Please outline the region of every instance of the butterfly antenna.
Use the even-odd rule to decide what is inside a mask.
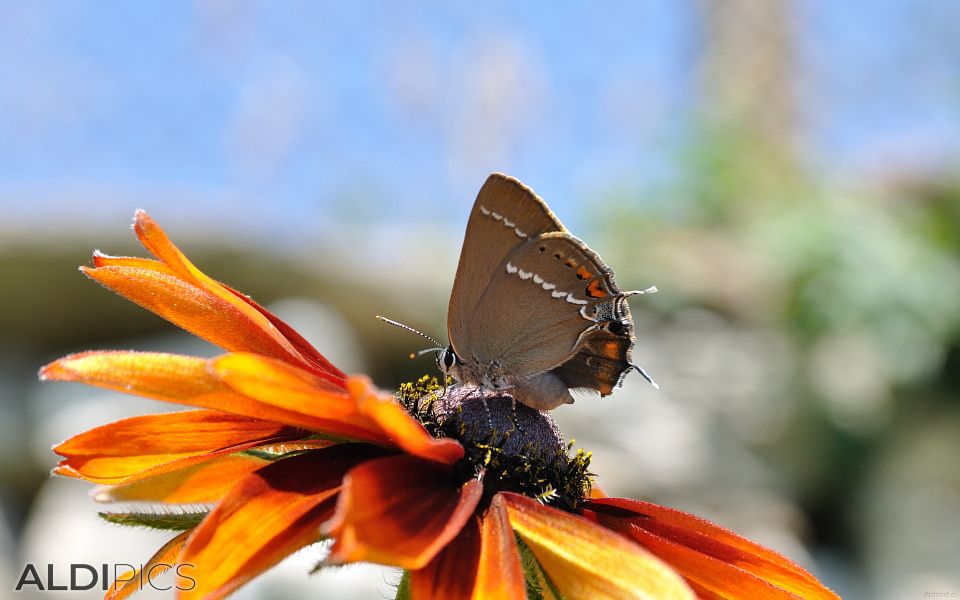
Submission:
[[[446,348],[438,347],[431,347],[433,348],[428,348],[420,350],[415,353],[411,353],[411,358],[419,357],[430,352],[435,352],[442,351]]]
[[[651,286],[643,290],[635,290],[623,292],[622,295],[626,296],[639,295],[649,294],[656,293],[659,289],[655,286]]]
[[[376,318],[381,321],[398,327],[421,336],[436,344],[435,347],[424,349],[409,355],[411,359],[418,357],[430,352],[440,352],[446,349],[438,343],[438,341],[414,328],[394,320],[384,317],[376,314]],[[443,390],[440,397],[442,398],[447,393],[447,376],[444,374],[442,378],[443,382]]]
[[[376,318],[381,321],[395,326],[405,330],[419,335],[432,342],[437,347],[428,348],[409,355],[411,359],[430,352],[437,352],[445,349],[438,341],[418,330],[407,325],[380,315],[376,315]]]

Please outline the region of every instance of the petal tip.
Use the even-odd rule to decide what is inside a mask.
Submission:
[[[62,358],[42,366],[38,371],[38,379],[42,382],[65,379],[66,371],[62,363],[66,359]]]
[[[72,478],[77,479],[81,479],[83,478],[79,471],[71,467],[61,464],[50,470],[51,476],[59,476]]]
[[[41,382],[52,381],[70,381],[75,379],[75,372],[67,365],[80,355],[76,354],[72,354],[60,358],[41,367],[38,372],[38,377]]]
[[[139,208],[135,210],[134,219],[132,225],[132,229],[139,238],[143,234],[143,230],[153,225],[154,221],[144,209]]]

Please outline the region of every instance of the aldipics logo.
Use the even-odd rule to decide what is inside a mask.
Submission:
[[[67,570],[65,565],[37,565],[28,562],[24,567],[13,591],[31,590],[36,591],[77,591],[90,590],[99,587],[106,592],[114,581],[119,587],[139,577],[138,585],[141,590],[151,588],[160,591],[175,589],[182,591],[193,589],[197,582],[189,574],[195,566],[188,563],[176,564],[156,563],[147,568],[144,564],[138,566],[122,563],[94,565],[82,563],[72,563]],[[170,569],[174,574],[174,583],[165,583],[157,580]]]

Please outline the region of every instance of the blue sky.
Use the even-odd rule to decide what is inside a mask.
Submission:
[[[225,226],[262,232],[264,240],[315,233],[315,222],[392,222],[427,218],[440,224],[459,224],[486,174],[496,169],[519,176],[575,222],[590,194],[607,186],[641,190],[674,171],[675,150],[703,104],[695,76],[699,43],[697,2],[610,2],[602,12],[583,2],[562,3],[549,10],[530,2],[459,3],[181,2],[0,2],[0,141],[0,221],[10,228],[125,221],[136,207],[145,206],[158,216],[189,223],[221,217]],[[793,4],[802,155],[827,177],[884,170],[888,162],[919,168],[955,165],[960,145],[960,8],[936,1],[838,2],[810,0]]]

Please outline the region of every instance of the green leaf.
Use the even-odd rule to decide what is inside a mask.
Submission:
[[[394,600],[411,600],[410,571],[404,570],[400,581],[397,590]]]
[[[196,527],[208,515],[207,511],[184,511],[178,512],[140,513],[136,512],[101,512],[97,514],[107,522],[125,526],[138,526],[161,530],[183,531]]]
[[[542,569],[533,553],[519,535],[515,535],[516,543],[522,566],[525,575],[527,600],[548,600],[552,598],[563,600],[563,596],[559,593],[546,573]],[[548,588],[545,596],[544,587]]]

